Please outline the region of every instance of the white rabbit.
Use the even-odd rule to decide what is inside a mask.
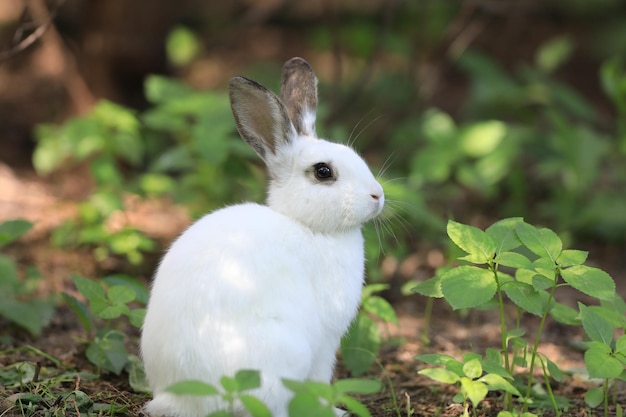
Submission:
[[[253,393],[266,403],[275,417],[286,417],[291,393],[282,385],[281,378],[330,382],[340,340],[357,313],[364,276],[364,252],[361,225],[381,213],[384,203],[384,191],[361,158],[349,147],[316,138],[317,78],[308,63],[300,58],[292,58],[283,68],[280,99],[261,85],[242,77],[235,77],[229,81],[230,100],[238,131],[266,163],[270,180],[267,205],[247,203],[221,209],[200,219],[180,236],[165,255],[155,276],[141,337],[141,351],[153,398],[144,409],[152,416],[203,417],[225,405],[213,398],[175,396],[164,391],[169,385],[181,380],[201,380],[218,386],[221,375],[233,376],[240,369],[260,370],[263,386]]]

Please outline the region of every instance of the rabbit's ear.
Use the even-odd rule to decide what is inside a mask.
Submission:
[[[238,131],[241,136],[257,153],[267,164],[270,154],[276,155],[278,149],[290,143],[297,135],[286,109],[280,99],[273,93],[254,81],[241,77],[234,77],[229,82],[229,93],[232,110]]]
[[[315,126],[317,102],[317,83],[318,81],[312,68],[304,59],[296,57],[291,59],[285,63],[282,74],[281,91],[281,100],[285,104],[291,120],[298,134],[316,137]]]

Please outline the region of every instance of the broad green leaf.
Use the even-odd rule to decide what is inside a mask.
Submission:
[[[372,394],[380,391],[382,387],[381,381],[377,380],[350,378],[345,378],[343,379],[339,379],[331,385],[336,395],[353,394]]]
[[[548,358],[546,357],[544,358],[547,364],[547,367],[551,377],[556,381],[558,382],[562,382],[565,380],[565,376],[557,365],[552,361]]]
[[[496,374],[488,373],[480,378],[479,381],[487,384],[489,390],[501,390],[512,394],[521,397],[521,393],[512,384],[502,377]]]
[[[88,347],[86,351],[86,355],[90,362],[98,367],[112,372],[118,375],[122,372],[128,361],[128,354],[124,342],[124,334],[116,331],[109,331],[101,337],[95,339]]]
[[[468,378],[475,379],[481,376],[483,371],[482,366],[480,360],[477,359],[473,359],[463,364],[463,372]]]
[[[451,240],[459,247],[472,256],[471,262],[476,263],[486,263],[492,260],[495,254],[496,246],[492,238],[483,231],[475,227],[463,224],[450,220],[447,225],[447,232]]]
[[[455,360],[455,358],[449,355],[443,354],[423,354],[415,357],[414,356],[414,360],[418,360],[426,363],[432,365],[444,365],[451,360]]]
[[[145,317],[146,313],[146,309],[142,308],[138,308],[136,309],[132,309],[127,315],[131,324],[137,328],[141,328],[143,324]]]
[[[311,394],[317,398],[322,398],[328,402],[332,402],[334,394],[333,387],[326,383],[314,381],[300,381],[285,379],[283,379],[282,382],[285,387],[297,394],[301,394],[306,393]]]
[[[376,316],[385,322],[389,323],[398,324],[398,319],[394,310],[390,303],[381,297],[375,296],[370,296],[364,300],[362,307],[368,312]]]
[[[534,275],[532,278],[532,287],[537,291],[545,290],[555,285],[555,283],[554,279],[550,279],[546,277],[543,275]]]
[[[584,357],[585,362],[590,378],[610,379],[619,377],[624,368],[623,364],[613,356],[610,347],[601,345],[594,345],[585,352]]]
[[[608,346],[610,346],[613,339],[613,329],[610,322],[580,302],[578,303],[580,316],[584,330],[591,340],[603,343]]]
[[[472,266],[461,266],[450,270],[441,276],[441,290],[447,302],[455,309],[476,307],[492,299],[496,291],[497,286],[492,272],[487,270]]]
[[[136,300],[143,304],[147,304],[149,297],[149,293],[148,289],[144,283],[137,279],[133,277],[127,275],[121,274],[117,274],[113,275],[109,275],[102,279],[103,282],[109,286],[118,285],[122,285],[133,289],[136,295]]]
[[[490,374],[497,375],[503,378],[513,380],[513,376],[500,364],[489,360],[482,361],[483,370],[486,374]]]
[[[214,386],[205,382],[200,381],[196,380],[183,380],[175,383],[167,387],[166,391],[174,394],[181,395],[206,396],[212,396],[220,394],[219,390]]]
[[[604,390],[600,387],[595,387],[589,389],[586,393],[584,398],[585,402],[590,408],[595,408],[604,402]]]
[[[609,307],[601,306],[589,306],[588,309],[606,320],[611,326],[613,328],[621,329],[626,328],[626,316],[622,313],[614,310]]]
[[[608,299],[600,301],[601,306],[611,310],[622,315],[626,315],[626,301],[619,294],[615,294],[614,296]]]
[[[482,382],[478,381],[474,381],[468,378],[463,377],[461,380],[461,390],[467,398],[469,398],[474,408],[485,398],[488,392],[488,388],[486,384]]]
[[[81,301],[70,295],[66,293],[62,293],[62,297],[66,303],[78,318],[85,330],[89,332],[93,329],[93,319],[91,313],[86,305]]]
[[[563,250],[557,260],[558,265],[563,268],[570,267],[570,266],[579,265],[583,264],[586,260],[589,252],[577,250],[567,250]]]
[[[26,330],[34,336],[39,336],[42,328],[48,324],[52,317],[54,310],[54,303],[50,300],[33,300],[26,302],[20,301],[10,297],[6,299],[0,294],[0,315]]]
[[[171,31],[166,39],[165,46],[167,56],[170,62],[177,66],[184,66],[188,64],[196,57],[200,50],[201,44],[198,39],[198,38],[191,30],[184,26],[176,26]]]
[[[571,55],[574,49],[575,44],[571,37],[567,35],[562,35],[544,42],[537,51],[535,57],[536,66],[543,72],[547,74],[551,73],[564,63]]]
[[[76,275],[72,275],[72,280],[78,290],[85,298],[91,302],[95,299],[105,299],[105,291],[103,287],[98,283],[90,279],[80,276]]]
[[[512,252],[500,252],[496,257],[494,261],[500,265],[520,269],[532,269],[532,263],[529,259],[522,255],[518,253]]]
[[[547,293],[543,291],[537,291],[530,285],[520,282],[511,282],[501,288],[504,292],[518,307],[527,312],[540,317],[542,317],[547,306],[548,298],[549,297]]]
[[[220,378],[220,383],[222,387],[227,393],[231,393],[231,394],[239,391],[239,384],[237,380],[233,377],[230,377],[225,375]]]
[[[619,353],[623,354],[626,353],[626,334],[619,337],[616,342],[614,351],[616,352],[614,353]]]
[[[523,222],[523,218],[509,218],[501,220],[488,227],[485,231],[494,241],[496,245],[496,253],[499,254],[507,252],[520,246],[521,242],[517,236],[515,229],[518,222]]]
[[[355,415],[359,417],[371,417],[371,414],[367,408],[361,402],[354,398],[347,396],[343,396],[339,398],[339,402],[341,402],[347,408],[351,415]]]
[[[460,381],[460,377],[455,373],[446,369],[438,368],[427,368],[419,371],[418,374],[426,376],[438,382],[449,384],[454,384]]]
[[[309,417],[336,417],[332,407],[330,404],[322,404],[316,396],[310,393],[304,392],[302,393],[298,393],[290,400],[288,407],[288,412],[290,416]]]
[[[94,316],[104,319],[114,319],[119,317],[130,312],[129,308],[125,305],[111,305],[107,300],[97,299],[93,299],[90,304],[91,310]]]
[[[496,120],[488,120],[474,123],[460,133],[459,139],[461,147],[468,156],[473,157],[482,157],[494,151],[502,141],[506,135],[507,131],[507,126],[504,122]]]
[[[172,78],[155,75],[151,75],[146,78],[144,87],[146,98],[153,104],[163,103],[187,97],[194,92],[182,83]]]
[[[439,275],[432,278],[419,282],[416,286],[411,289],[411,291],[428,297],[439,298],[443,297],[443,294],[441,290],[441,276]]]
[[[12,259],[7,256],[0,254],[0,294],[1,296],[13,298],[19,292],[20,282],[18,278],[18,273],[16,263]]]
[[[130,385],[134,392],[141,393],[150,393],[151,391],[150,387],[148,383],[143,365],[143,363],[140,358],[135,355],[129,355],[128,362],[126,366],[126,370],[128,373],[128,381]]]
[[[16,219],[14,220],[10,220],[0,223],[0,248],[18,239],[24,235],[32,228],[33,224],[28,221],[20,219]]]
[[[580,325],[580,321],[578,312],[574,309],[570,307],[560,303],[553,303],[550,314],[557,322],[568,325],[576,326]]]
[[[250,414],[253,417],[272,417],[272,413],[264,403],[259,399],[253,396],[247,395],[240,395],[239,398],[245,408]]]
[[[136,296],[135,291],[131,288],[124,285],[114,285],[109,288],[107,292],[108,297],[110,301],[116,304],[126,304],[134,300]]]
[[[356,377],[367,371],[374,361],[379,350],[381,341],[380,330],[377,324],[366,314],[358,314],[356,319],[351,326],[348,332],[342,340],[341,344],[342,360]]]
[[[600,269],[582,265],[576,265],[561,271],[561,275],[566,282],[574,288],[583,293],[602,300],[612,299],[615,294],[615,284],[610,275]]]
[[[261,385],[261,379],[260,372],[256,370],[239,370],[235,375],[235,379],[238,384],[238,391],[244,391],[259,388]]]
[[[362,299],[364,300],[368,298],[374,294],[375,293],[384,291],[390,288],[390,284],[378,283],[376,284],[369,284],[364,286],[362,290]]]
[[[518,237],[525,246],[538,256],[543,257],[547,257],[554,265],[562,250],[562,241],[552,230],[545,228],[539,229],[525,222],[519,222],[516,226],[516,232]]]

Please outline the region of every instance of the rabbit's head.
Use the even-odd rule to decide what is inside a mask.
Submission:
[[[234,77],[229,83],[231,106],[240,135],[266,163],[270,179],[268,194],[268,206],[306,226],[314,232],[333,233],[357,228],[380,213],[384,204],[384,192],[361,157],[349,147],[317,138],[315,131],[317,100],[317,78],[308,63],[300,58],[293,58],[284,65],[281,86],[281,98],[257,83],[242,77]]]

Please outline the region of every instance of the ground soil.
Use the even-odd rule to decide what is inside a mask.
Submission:
[[[457,416],[462,414],[462,406],[451,401],[457,391],[454,387],[440,385],[417,373],[424,365],[414,360],[415,355],[426,353],[444,353],[458,357],[467,352],[484,352],[485,348],[499,346],[499,327],[497,315],[491,311],[454,312],[441,301],[435,302],[430,328],[425,321],[426,301],[422,296],[392,297],[399,317],[399,326],[383,326],[388,338],[383,347],[379,359],[381,365],[373,366],[367,376],[383,379],[386,387],[382,393],[362,398],[374,417],[409,415],[409,407],[415,416]],[[8,248],[6,252],[22,266],[35,264],[45,277],[39,290],[41,295],[65,292],[77,295],[69,279],[71,272],[97,277],[123,266],[122,260],[113,259],[98,264],[86,249],[58,249],[50,245],[50,231],[64,219],[75,215],[75,206],[58,196],[64,186],[54,179],[42,180],[28,170],[16,171],[3,164],[0,168],[0,187],[3,191],[0,203],[0,221],[16,217],[24,217],[36,222],[36,226],[24,239]],[[4,367],[23,360],[41,364],[42,369],[59,366],[33,349],[24,351],[24,347],[34,347],[56,359],[69,369],[86,372],[96,372],[85,356],[87,335],[71,311],[60,302],[55,315],[40,337],[35,338],[13,327],[7,321],[0,321],[0,335],[6,343],[0,353],[0,364]],[[569,376],[564,382],[551,381],[552,390],[570,400],[571,406],[563,415],[576,416],[603,415],[597,410],[590,410],[584,403],[584,394],[597,383],[585,380],[583,354],[575,344],[583,339],[583,334],[577,329],[549,322],[539,349],[561,367]],[[128,416],[141,416],[141,405],[147,400],[146,395],[133,393],[124,374],[117,376],[106,373],[96,380],[77,379],[54,388],[62,392],[79,388],[98,402],[124,404]],[[188,220],[177,208],[163,202],[131,203],[129,211],[139,211],[141,216],[129,212],[127,219],[140,218],[144,228],[153,236],[165,243],[183,228]],[[432,273],[432,266],[442,255],[435,250],[414,253],[400,268],[412,268],[411,277],[423,278]],[[496,416],[501,406],[501,399],[494,395],[484,400],[477,412],[477,416]],[[145,267],[136,270],[136,275],[148,282],[152,267],[156,264],[157,257],[147,260]],[[128,348],[136,353],[138,332],[129,326],[124,328],[128,335]],[[26,387],[0,388],[0,398],[9,398]],[[618,403],[626,404],[626,384],[620,382],[616,390]],[[577,294],[563,289],[560,301],[575,305]],[[524,316],[523,324],[530,335],[538,324],[536,318]],[[6,400],[0,406],[0,415],[17,415]],[[618,268],[608,255],[606,264],[598,265],[609,270]],[[338,378],[350,375],[340,364],[337,370]],[[164,215],[171,220],[167,229],[161,226]],[[554,411],[544,410],[539,415],[552,416]],[[620,280],[616,280],[623,296],[625,289]]]

